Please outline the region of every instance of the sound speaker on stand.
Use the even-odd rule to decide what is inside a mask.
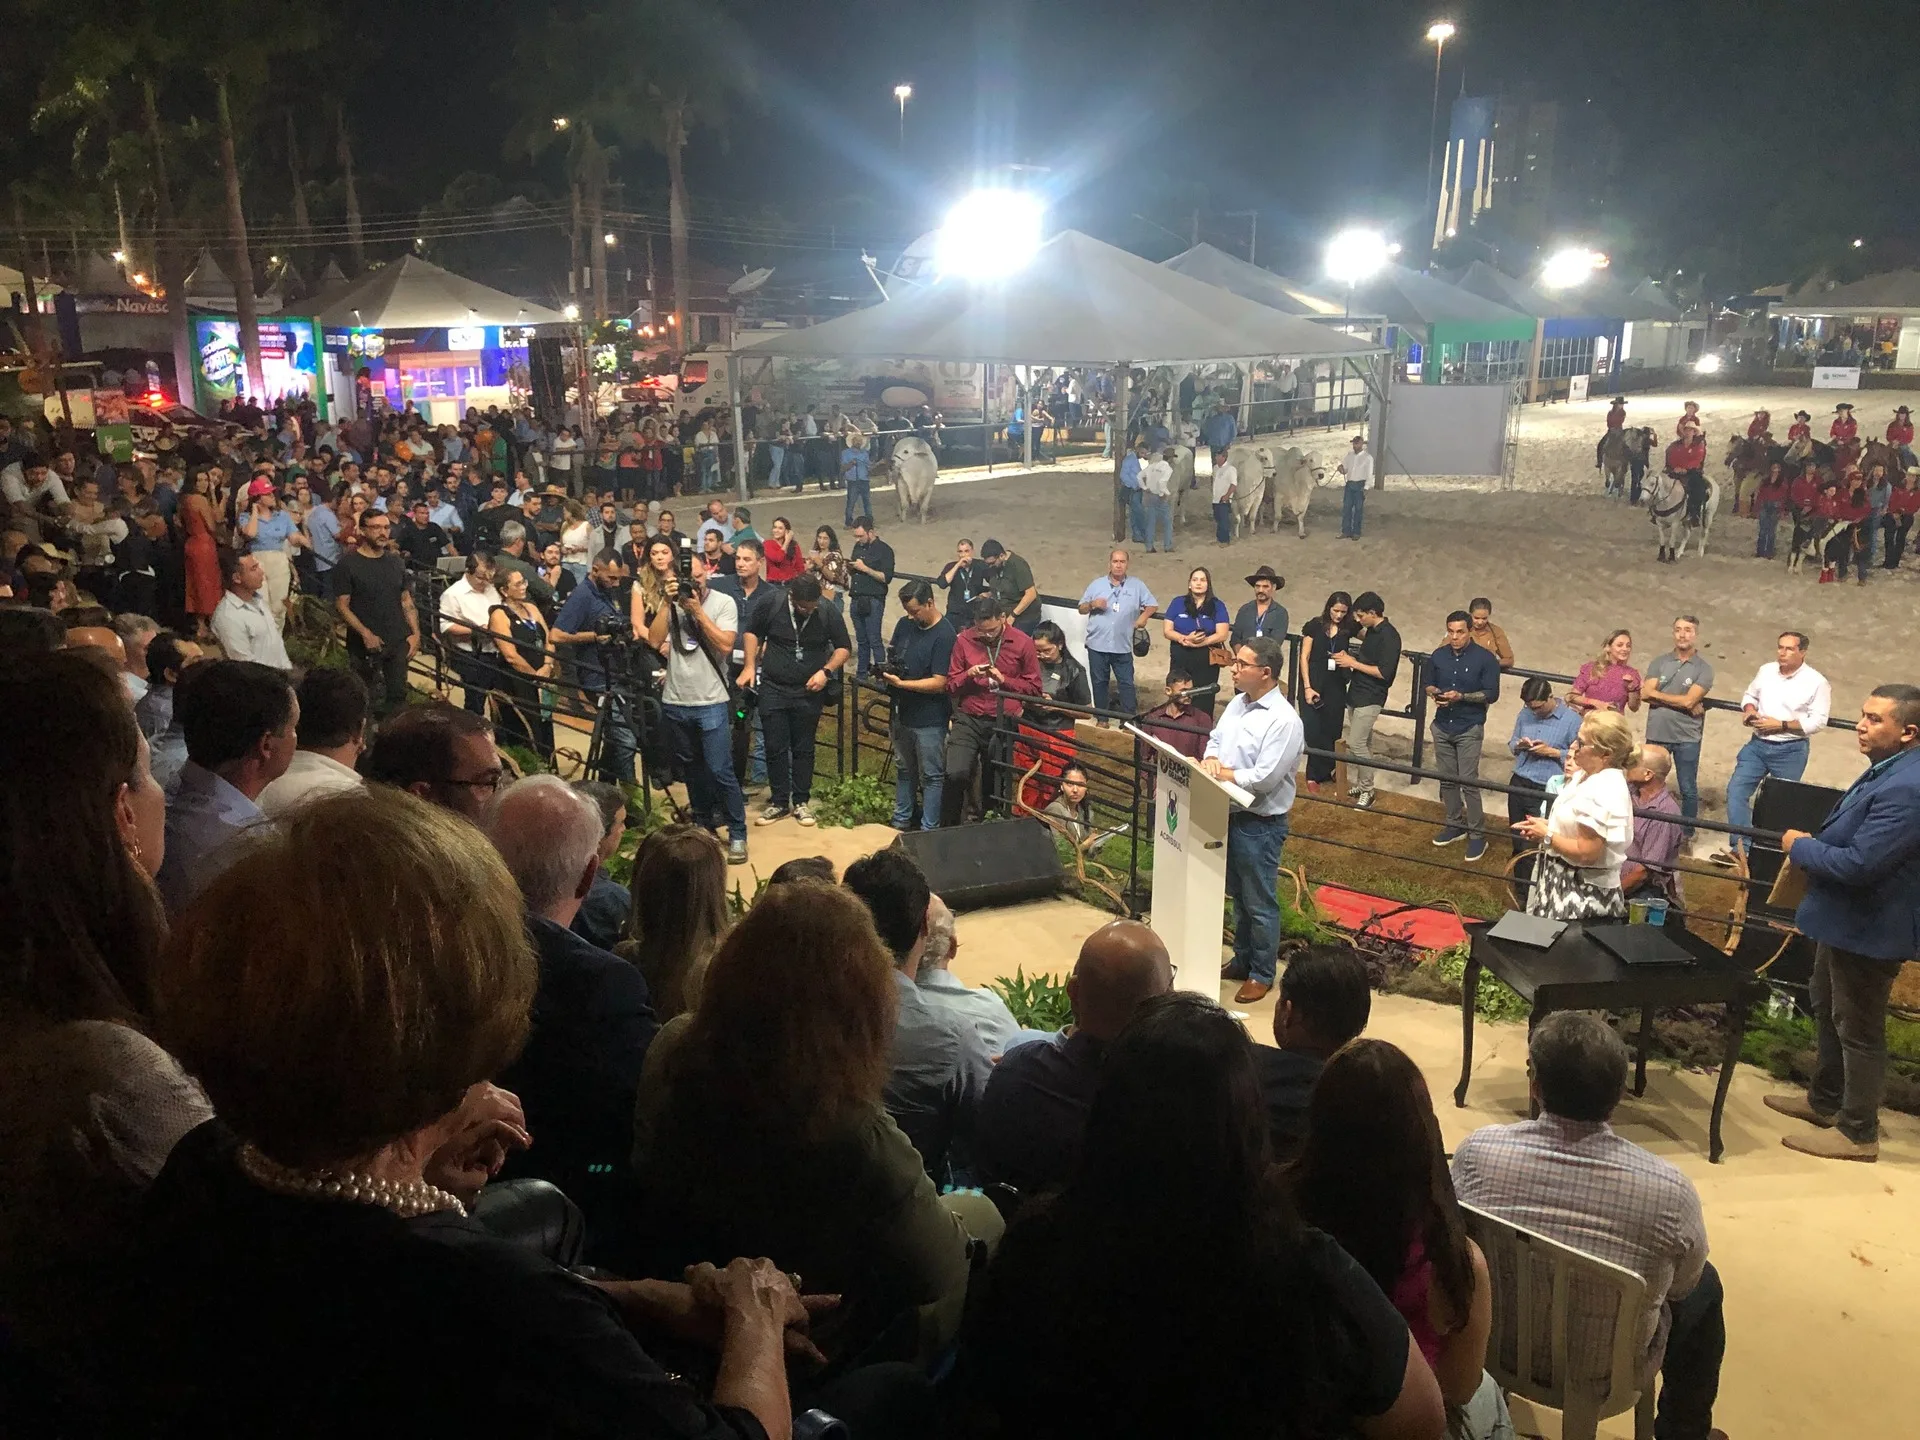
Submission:
[[[1067,881],[1050,828],[1036,819],[1014,818],[901,834],[894,844],[915,860],[927,878],[931,889],[956,910],[1008,905],[1059,894]]]

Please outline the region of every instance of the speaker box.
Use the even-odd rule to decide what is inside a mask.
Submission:
[[[1828,787],[1784,780],[1767,775],[1762,780],[1753,798],[1753,824],[1755,828],[1779,831],[1795,829],[1813,833],[1818,831],[1843,796],[1844,791]]]
[[[1066,880],[1050,828],[1036,819],[1015,818],[901,834],[894,844],[916,861],[933,889],[955,911],[1013,904],[1060,893]]]

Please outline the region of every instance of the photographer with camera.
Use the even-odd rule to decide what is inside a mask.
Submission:
[[[840,698],[842,671],[852,651],[844,620],[832,608],[821,605],[821,586],[816,576],[803,574],[790,583],[773,602],[756,606],[744,630],[745,662],[739,684],[750,691],[759,681],[759,713],[763,727],[771,795],[756,823],[769,825],[790,814],[804,827],[816,824],[809,811],[818,725],[825,705]]]
[[[724,819],[729,835],[728,863],[744,864],[748,858],[744,796],[733,769],[731,735],[736,702],[728,680],[728,660],[739,625],[737,606],[730,597],[708,589],[708,564],[684,542],[677,553],[674,572],[663,583],[669,603],[657,610],[647,632],[648,642],[667,653],[667,677],[662,696],[664,719],[673,744],[676,763],[686,778],[692,822],[711,829]]]
[[[602,549],[591,561],[588,584],[575,586],[552,623],[549,640],[571,661],[575,681],[597,707],[605,703],[605,722],[598,774],[601,779],[630,784],[634,779],[634,755],[638,745],[632,697],[621,690],[625,675],[625,648],[634,638],[632,625],[619,599],[629,576],[617,549]]]

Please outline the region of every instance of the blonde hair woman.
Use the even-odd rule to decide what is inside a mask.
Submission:
[[[1624,772],[1639,763],[1639,747],[1625,718],[1615,711],[1595,711],[1587,716],[1570,750],[1568,782],[1555,798],[1546,819],[1528,816],[1512,826],[1521,838],[1541,845],[1527,904],[1527,913],[1547,918],[1569,920],[1626,916],[1627,908],[1619,877],[1633,833],[1632,795]]]

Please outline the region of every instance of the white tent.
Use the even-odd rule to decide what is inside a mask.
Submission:
[[[755,354],[789,357],[865,357],[977,363],[1103,366],[1282,357],[1294,359],[1359,357],[1382,353],[1380,347],[1203,283],[1072,230],[1046,241],[1022,270],[986,285],[946,278],[921,288],[899,288],[886,302],[809,328],[769,334],[750,345]]]
[[[1204,242],[1162,263],[1166,268],[1201,282],[1226,289],[1242,297],[1291,315],[1340,317],[1348,310],[1341,300],[1314,293],[1299,283],[1238,258]]]
[[[529,326],[566,324],[562,314],[451,273],[411,254],[364,274],[344,289],[328,288],[315,308],[318,321],[325,328],[410,329],[487,325]]]

